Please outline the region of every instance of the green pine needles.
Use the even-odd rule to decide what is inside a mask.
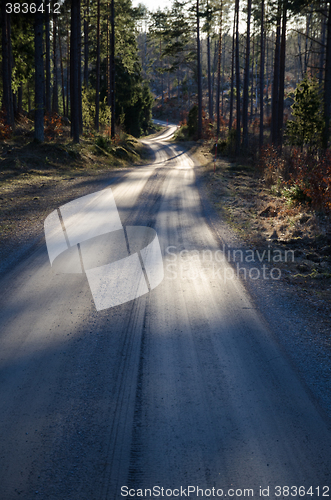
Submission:
[[[294,102],[292,106],[292,111],[293,119],[287,121],[286,131],[286,135],[290,144],[294,146],[307,147],[309,152],[321,146],[324,123],[322,108],[322,97],[318,82],[315,78],[310,78],[306,75],[304,79],[298,84],[294,94]]]

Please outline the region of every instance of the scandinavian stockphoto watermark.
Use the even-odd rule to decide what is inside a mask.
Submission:
[[[146,294],[160,284],[164,277],[163,261],[158,236],[153,228],[141,226],[122,226],[120,218],[111,188],[109,188],[76,199],[60,207],[49,214],[44,223],[46,244],[51,265],[55,272],[62,273],[85,273],[88,281],[95,305],[98,311],[122,304]]]
[[[269,245],[264,249],[239,249],[229,248],[224,245],[222,249],[214,251],[206,249],[202,250],[192,249],[183,249],[172,245],[167,247],[165,252],[166,276],[167,280],[173,280],[178,278],[191,280],[198,279],[217,279],[225,281],[232,279],[236,276],[245,280],[256,280],[260,279],[269,280],[279,280],[283,274],[279,264],[283,263],[294,262],[294,250],[286,250],[274,249]]]

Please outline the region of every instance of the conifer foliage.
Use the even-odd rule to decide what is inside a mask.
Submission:
[[[115,126],[121,126],[126,132],[139,136],[150,124],[151,117],[152,95],[142,76],[142,70],[137,47],[137,23],[139,17],[130,0],[70,0],[45,2],[38,0],[34,4],[1,2],[1,77],[0,95],[2,107],[1,115],[2,137],[7,137],[15,124],[15,116],[27,112],[34,120],[35,126],[34,137],[39,143],[56,137],[56,133],[45,133],[45,123],[49,124],[50,112],[69,119],[71,126],[71,135],[74,142],[79,142],[82,133],[91,133],[93,128],[97,131],[105,126],[115,137]],[[94,119],[86,119],[86,108]]]

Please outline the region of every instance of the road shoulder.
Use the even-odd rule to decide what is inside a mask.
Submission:
[[[295,369],[320,411],[330,423],[331,411],[331,339],[330,335],[331,329],[330,311],[325,302],[312,301],[308,290],[301,291],[302,287],[290,277],[298,264],[297,252],[287,252],[289,263],[285,262],[286,250],[291,250],[290,246],[284,246],[271,240],[265,240],[264,244],[260,241],[255,244],[251,239],[243,238],[243,233],[234,230],[225,219],[218,193],[219,186],[216,182],[214,190],[211,180],[212,172],[212,157],[201,148],[189,144],[195,163],[197,184],[200,194],[203,211],[208,223],[220,242],[220,248],[226,252],[236,274],[240,276],[244,285],[252,298],[256,308],[268,324],[280,347]],[[274,280],[270,275],[271,269],[278,269],[273,272]],[[240,199],[240,188],[236,199]],[[273,260],[277,254],[278,262]]]

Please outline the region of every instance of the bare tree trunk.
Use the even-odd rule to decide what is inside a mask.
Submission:
[[[84,14],[84,84],[86,89],[88,86],[88,71],[89,51],[89,46],[88,42],[89,36],[89,1],[91,0],[86,0],[86,8]]]
[[[162,103],[162,108],[163,110],[164,100],[164,75],[163,68],[162,51],[162,39],[160,36],[160,57],[161,75],[161,84],[162,94],[162,98],[161,105]]]
[[[284,114],[284,103],[285,81],[285,67],[286,45],[286,36],[287,14],[287,0],[283,0],[282,28],[281,38],[280,57],[279,85],[279,98],[278,121],[278,138],[277,142],[280,147],[282,144],[283,136]]]
[[[45,42],[46,48],[45,56],[46,72],[45,95],[45,104],[46,112],[49,113],[51,112],[51,74],[50,51],[50,29],[49,12],[47,7],[45,10],[45,32],[46,44]]]
[[[110,49],[111,47],[110,54],[110,66],[111,88],[111,137],[115,139],[115,11],[114,0],[111,0],[111,36]]]
[[[310,5],[309,13],[306,14],[306,31],[305,46],[304,65],[304,75],[306,75],[308,68],[309,64],[310,50],[308,50],[308,46],[310,35],[310,30],[312,14],[312,8]]]
[[[52,111],[58,113],[59,109],[58,104],[58,65],[57,42],[57,16],[55,13],[53,16],[53,92]]]
[[[207,56],[208,76],[208,94],[209,112],[209,116],[210,120],[213,120],[213,110],[212,91],[211,66],[210,45],[210,36],[208,33],[207,40]]]
[[[278,112],[279,108],[279,81],[280,59],[280,35],[281,13],[281,0],[278,0],[277,22],[276,35],[275,47],[274,62],[273,83],[272,94],[272,110],[271,133],[271,139],[272,143],[276,146],[278,145],[278,138],[279,124],[278,120],[279,116]]]
[[[70,55],[70,82],[71,120],[71,132],[74,142],[79,143],[80,129],[81,131],[80,121],[81,103],[80,105],[81,97],[80,66],[81,62],[80,45],[80,0],[71,0],[71,32]]]
[[[265,33],[265,39],[266,59],[266,100],[267,104],[266,109],[267,116],[269,116],[269,112],[270,108],[269,103],[269,52],[268,39]]]
[[[64,78],[63,58],[62,55],[62,41],[60,35],[60,29],[59,32],[59,40],[60,60],[61,77],[62,91],[62,99],[63,111],[63,115],[66,116],[66,108],[65,97]]]
[[[66,81],[66,104],[67,116],[69,115],[70,99],[70,49],[70,41],[69,30],[67,30],[67,44],[66,48],[67,62]]]
[[[222,63],[222,96],[221,111],[221,115],[224,116],[224,82],[225,66],[225,62],[226,44],[226,39],[224,42],[224,46],[222,50],[223,51],[224,49],[224,55]]]
[[[329,138],[330,117],[331,97],[331,4],[330,2],[327,23],[327,32],[326,55],[325,71],[324,90],[324,118],[325,124],[323,134],[323,148],[327,150]]]
[[[254,68],[255,48],[255,39],[253,36],[253,46],[252,55],[251,62],[252,60],[251,69],[251,90],[250,109],[251,107],[250,116],[250,121],[252,121],[254,112],[253,106],[254,86]]]
[[[44,142],[44,74],[43,51],[43,13],[38,10],[42,4],[42,0],[37,0],[37,12],[34,14],[35,18],[34,28],[35,40],[35,120],[34,118],[35,128],[34,137],[37,142]]]
[[[99,110],[100,88],[100,0],[97,0],[97,35],[96,58],[96,86],[95,109],[95,127],[96,131],[99,131]]]
[[[265,38],[264,27],[264,0],[261,0],[261,32],[260,37],[261,35],[260,48],[260,115],[259,138],[259,149],[261,150],[263,143],[264,118],[264,67],[265,49],[264,42]]]
[[[199,0],[197,0],[196,6],[197,38],[197,68],[198,76],[197,74],[198,80],[198,128],[197,132],[198,136],[198,140],[202,138],[202,85],[201,68],[201,64],[200,41],[200,19],[199,4]]]
[[[19,87],[18,90],[18,113],[21,114],[23,113],[23,83],[21,82]]]
[[[5,112],[5,118],[8,125],[14,126],[14,118],[12,98],[11,74],[10,51],[10,15],[6,13],[6,4],[5,1],[1,2],[1,18],[2,40],[2,71],[3,93],[3,100],[2,104]]]
[[[28,113],[32,112],[31,111],[31,99],[30,84],[28,79],[27,83],[27,87],[28,101]]]
[[[235,147],[236,151],[237,156],[240,152],[241,130],[241,121],[240,98],[240,66],[239,43],[239,0],[236,0],[235,4],[236,18],[236,118],[237,122],[236,131],[236,145]]]
[[[326,26],[327,10],[326,5],[323,10],[322,17],[322,21],[321,40],[320,51],[319,72],[319,78],[318,76],[320,86],[322,86],[324,70],[325,47]]]
[[[234,88],[234,70],[235,52],[235,48],[236,18],[236,9],[234,12],[233,28],[232,45],[232,53],[231,74],[231,86],[230,103],[229,124],[229,129],[230,131],[232,127],[233,117],[233,100]]]
[[[248,147],[248,114],[249,92],[249,87],[250,51],[250,30],[251,14],[251,10],[252,0],[247,0],[247,17],[246,40],[246,48],[245,71],[244,79],[243,100],[243,147],[246,151]]]
[[[219,136],[220,130],[220,98],[221,78],[221,74],[222,52],[222,41],[223,19],[223,1],[221,1],[220,12],[219,38],[218,47],[218,53],[217,76],[217,89],[216,102],[217,124],[217,137]]]

